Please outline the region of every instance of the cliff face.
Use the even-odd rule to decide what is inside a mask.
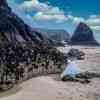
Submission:
[[[0,0],[0,7],[3,8],[3,7],[9,9],[11,8],[8,7],[7,0]]]
[[[92,30],[93,29],[88,28],[90,27],[83,23],[80,23],[77,27],[71,39],[71,42],[69,43],[73,44],[86,45],[97,45],[98,44],[94,37]]]
[[[21,42],[31,41],[37,44],[38,45],[39,43],[43,43],[40,41],[43,41],[43,36],[41,34],[34,30],[29,26],[25,24],[23,20],[21,20],[18,16],[13,13],[10,7],[8,7],[8,5],[6,1],[7,0],[0,0],[0,34],[1,38],[0,42],[2,43],[6,42],[4,43],[8,42],[14,44],[12,43]]]

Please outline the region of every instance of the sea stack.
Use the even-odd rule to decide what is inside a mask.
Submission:
[[[84,23],[80,22],[75,31],[73,35],[72,36],[70,43],[70,44],[75,45],[98,45],[98,44],[94,37],[92,29],[87,25]]]

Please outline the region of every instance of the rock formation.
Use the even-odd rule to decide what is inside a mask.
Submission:
[[[83,60],[85,55],[85,53],[84,52],[77,49],[72,48],[72,50],[71,48],[67,54],[67,57],[72,59],[73,58],[80,60]]]
[[[70,44],[83,45],[98,45],[98,44],[94,37],[93,32],[91,28],[88,28],[90,27],[85,24],[81,22],[81,24],[80,22],[76,29],[71,39]]]
[[[22,20],[15,14],[12,11],[8,6],[6,0],[0,0],[0,89],[5,90],[12,88],[13,86],[21,81],[21,82],[30,78],[37,75],[52,73],[55,73],[62,69],[62,65],[65,61],[64,55],[58,51],[50,45],[49,45],[51,41],[47,39],[42,35],[38,32],[26,24],[25,24],[23,20]]]
[[[10,8],[8,6],[6,0],[0,0],[0,35],[2,39],[1,38],[0,42],[5,43],[3,42],[8,43],[8,42],[11,43],[15,44],[17,42],[21,42],[32,41],[37,44],[42,43],[41,41],[43,41],[43,38],[41,34],[34,30],[29,26],[25,24],[23,20],[21,20],[18,16],[14,14]]]

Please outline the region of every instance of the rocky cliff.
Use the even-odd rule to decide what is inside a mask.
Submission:
[[[84,23],[81,22],[81,24],[80,22],[72,36],[70,43],[70,44],[83,45],[98,45],[97,41],[95,40],[94,35],[92,30],[89,26]]]
[[[21,19],[15,14],[12,11],[8,6],[6,0],[0,0],[0,90],[6,90],[11,88],[16,84],[37,75],[41,75],[51,73],[55,73],[61,71],[62,67],[63,62],[64,64],[65,59],[63,54],[58,51],[50,45],[51,40],[49,40],[42,35],[38,32],[26,24],[25,24],[23,20]]]
[[[7,0],[0,0],[0,39],[1,37],[0,41],[1,45],[3,43],[10,43],[15,44],[17,42],[24,42],[31,41],[37,44],[41,44],[44,38],[43,37],[40,33],[35,30],[34,31],[31,27],[24,23],[24,21],[20,19],[17,15],[13,13],[10,7],[8,7],[8,5],[6,1]]]
[[[59,30],[55,29],[38,29],[39,33],[40,32],[47,37],[55,41],[60,41],[58,42],[63,41],[69,42],[68,41],[70,40],[70,36],[68,32],[67,31],[58,29]]]

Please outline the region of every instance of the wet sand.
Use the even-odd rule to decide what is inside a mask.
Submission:
[[[18,86],[17,86],[13,89],[3,93],[0,93],[0,100],[100,100],[100,79],[98,78],[91,79],[91,82],[88,84],[83,84],[76,82],[66,82],[58,81],[57,78],[60,75],[47,75],[49,76],[45,76],[37,77],[33,78],[23,83]],[[86,53],[85,60],[77,61],[76,60],[77,64],[83,72],[86,71],[98,73],[100,73],[100,47],[85,47],[75,46],[72,48],[77,48],[85,52]],[[59,50],[63,50],[63,52],[67,52],[71,47],[66,47],[68,48],[59,48]]]

